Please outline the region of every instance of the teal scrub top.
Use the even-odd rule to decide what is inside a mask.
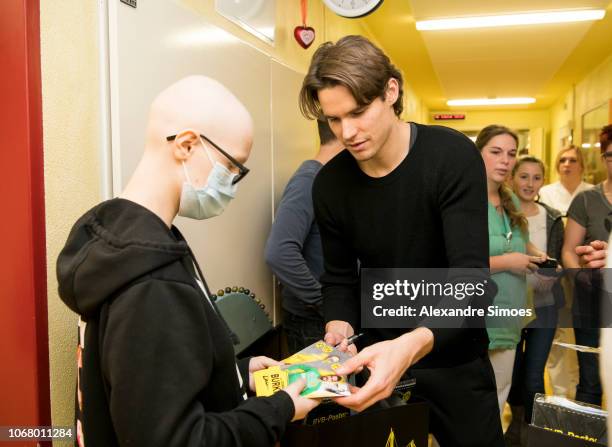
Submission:
[[[501,216],[489,201],[488,206],[489,256],[495,256],[513,252],[526,253],[526,245],[529,238],[517,227],[511,227],[509,217],[505,212]],[[509,271],[503,271],[491,275],[498,288],[498,292],[493,301],[494,306],[507,309],[518,309],[525,308],[527,299],[527,291],[526,278],[524,274],[516,274]],[[487,330],[489,337],[489,349],[515,349],[519,341],[524,319],[522,316],[512,317],[499,317],[487,316]],[[520,209],[519,201],[513,193],[512,199],[516,207]],[[511,238],[507,235],[512,232]]]

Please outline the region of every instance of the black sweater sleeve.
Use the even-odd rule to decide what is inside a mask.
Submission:
[[[324,271],[320,280],[322,288],[324,318],[326,323],[333,320],[347,321],[356,330],[359,326],[359,319],[358,282],[357,257],[354,253],[345,233],[342,232],[334,218],[334,213],[328,209],[325,196],[329,190],[329,185],[321,185],[321,176],[317,176],[313,185],[313,203],[316,219],[320,231],[324,261]]]
[[[443,226],[447,260],[450,268],[489,268],[487,188],[485,167],[481,156],[473,144],[466,138],[461,138],[455,147],[444,156],[440,156],[440,166],[438,170],[438,200]]]
[[[480,278],[471,277],[471,279],[486,279],[489,266],[487,193],[485,166],[481,156],[472,142],[463,135],[457,135],[452,140],[454,144],[438,157],[436,193],[442,222],[444,243],[449,268],[468,268]],[[450,329],[430,328],[434,335],[434,353],[443,349],[449,344],[463,339],[465,328],[454,328]],[[491,292],[484,299],[472,302],[473,307],[487,307]]]
[[[321,244],[323,248],[324,270],[321,276],[321,290],[323,297],[323,313],[326,323],[333,320],[347,321],[355,330],[359,325],[359,302],[356,298],[358,290],[357,256],[353,252],[352,247],[347,239],[347,235],[343,234],[334,218],[334,213],[329,210],[325,198],[328,186],[322,186],[319,180],[321,176],[316,176],[312,190],[312,197],[315,215],[321,236]]]
[[[257,447],[272,446],[282,435],[295,410],[290,397],[282,391],[269,398],[250,398],[232,410],[223,412],[209,412],[205,410],[207,390],[224,384],[211,382],[212,368],[217,360],[213,354],[215,339],[211,334],[205,313],[206,304],[192,287],[185,283],[154,280],[146,280],[129,288],[115,300],[110,310],[104,338],[101,342],[102,370],[109,387],[109,403],[112,420],[120,445],[156,447],[181,446],[252,446]],[[236,379],[236,369],[233,365],[228,371],[228,381]]]

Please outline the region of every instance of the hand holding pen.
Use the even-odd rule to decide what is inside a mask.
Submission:
[[[357,353],[357,350],[353,343],[361,334],[355,336],[354,330],[350,324],[344,321],[335,320],[327,323],[326,328],[326,333],[324,338],[325,342],[335,347],[344,352],[349,352],[353,355]],[[348,339],[354,337],[350,343]]]

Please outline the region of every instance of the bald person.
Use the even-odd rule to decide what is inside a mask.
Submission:
[[[151,106],[143,155],[121,197],[103,202],[87,212],[76,222],[57,261],[57,274],[61,299],[79,316],[78,367],[76,406],[77,446],[272,446],[280,439],[288,422],[301,418],[318,403],[298,395],[305,384],[292,385],[268,398],[246,398],[247,387],[253,388],[250,372],[278,363],[262,356],[236,362],[230,330],[212,301],[202,273],[185,239],[172,224],[177,215],[195,219],[205,219],[220,215],[235,195],[239,183],[249,171],[245,166],[252,144],[253,125],[249,113],[236,97],[218,82],[202,76],[191,76],[175,83],[159,94]]]

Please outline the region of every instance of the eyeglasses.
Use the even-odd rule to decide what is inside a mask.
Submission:
[[[612,152],[606,152],[602,154],[602,157],[606,159],[607,160],[608,160],[612,159]]]
[[[211,144],[212,146],[222,154],[237,168],[239,172],[233,179],[231,184],[236,184],[241,180],[248,174],[250,170],[245,166],[239,162],[228,153],[222,149],[216,144],[204,135],[200,134],[199,136],[204,140]],[[168,142],[176,140],[177,135],[171,135],[166,138]]]
[[[567,157],[569,158],[563,157],[559,159],[559,164],[562,164],[566,162],[572,163],[576,163],[577,161],[577,159],[575,158]]]

